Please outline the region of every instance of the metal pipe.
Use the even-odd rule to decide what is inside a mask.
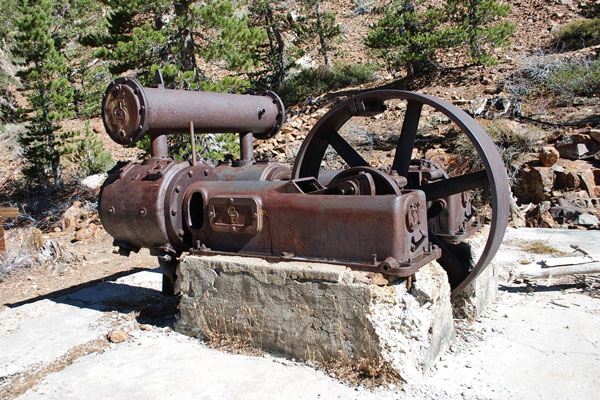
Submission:
[[[152,158],[168,158],[168,146],[167,135],[163,134],[153,138],[151,142],[151,154]]]
[[[137,80],[130,78],[120,78],[110,83],[104,95],[102,107],[104,125],[111,138],[120,144],[129,145],[141,139],[144,135],[155,136],[165,134],[181,134],[189,132],[189,122],[193,122],[196,133],[252,133],[258,138],[265,139],[273,136],[280,130],[284,117],[284,107],[279,97],[272,92],[267,91],[260,95],[245,95],[152,88],[145,88]]]
[[[243,163],[247,163],[251,162],[254,158],[253,151],[253,133],[239,133],[240,141],[240,159]]]
[[[194,125],[192,121],[190,121],[189,124],[189,129],[191,146],[192,162],[192,166],[195,166],[197,162],[195,136]]]

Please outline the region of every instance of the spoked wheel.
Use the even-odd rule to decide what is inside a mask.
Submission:
[[[422,109],[425,104],[448,117],[468,138],[476,150],[484,167],[479,171],[407,188],[421,190],[425,193],[428,206],[435,200],[481,188],[488,188],[492,212],[488,237],[481,255],[472,268],[458,258],[447,244],[432,232],[429,233],[430,241],[442,248],[442,256],[438,261],[447,271],[454,295],[458,293],[477,277],[488,265],[499,248],[507,225],[509,209],[509,186],[503,162],[494,144],[479,124],[461,109],[443,100],[422,94],[397,90],[375,90],[358,95],[339,104],[327,113],[310,131],[300,149],[292,171],[292,179],[311,177],[318,178],[327,149],[330,145],[349,167],[370,167],[368,162],[339,133],[344,124],[354,116],[372,116],[385,111],[384,100],[407,100],[407,105],[390,172],[408,178],[409,170]]]

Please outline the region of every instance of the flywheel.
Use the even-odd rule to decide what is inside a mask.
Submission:
[[[292,179],[311,177],[318,178],[322,171],[322,163],[330,146],[349,168],[371,168],[370,164],[359,153],[342,135],[344,125],[353,117],[370,117],[386,111],[385,101],[406,101],[406,107],[401,125],[395,124],[400,133],[395,148],[395,153],[389,167],[379,169],[392,176],[406,178],[408,183],[406,188],[420,190],[425,193],[428,205],[434,204],[438,200],[457,194],[465,201],[470,198],[470,193],[475,190],[487,190],[491,212],[488,235],[482,253],[476,262],[467,265],[456,252],[455,248],[443,238],[430,230],[429,235],[430,241],[441,248],[442,256],[438,261],[447,272],[454,295],[458,293],[477,277],[489,264],[496,253],[502,241],[508,221],[510,192],[504,164],[494,144],[483,128],[466,113],[457,107],[443,100],[423,94],[398,90],[374,90],[357,95],[338,104],[319,120],[308,134],[299,151],[292,172]],[[417,182],[413,179],[409,179],[409,171],[416,161],[412,159],[420,123],[422,119],[424,106],[430,108],[427,113],[440,112],[456,126],[460,134],[464,134],[478,155],[482,168],[473,172],[449,176],[444,173],[444,179]]]

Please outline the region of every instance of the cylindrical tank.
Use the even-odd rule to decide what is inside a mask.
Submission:
[[[266,91],[258,95],[245,95],[152,88],[145,88],[136,79],[123,77],[111,82],[104,94],[102,106],[103,120],[106,130],[113,140],[122,145],[131,145],[146,135],[153,137],[165,134],[188,133],[192,122],[196,133],[253,133],[258,139],[265,139],[273,136],[280,130],[284,117],[284,107],[280,98],[274,92]]]

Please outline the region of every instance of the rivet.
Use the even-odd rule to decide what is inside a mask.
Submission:
[[[174,216],[177,214],[177,210],[176,209],[172,209],[174,210],[171,210],[171,215]]]
[[[178,184],[175,188],[175,192],[178,193],[182,192],[181,191],[181,186],[179,185]]]
[[[193,176],[193,171],[189,170],[191,171],[188,171],[188,176],[191,177]]]
[[[178,232],[178,236],[183,237],[185,233],[181,228]]]
[[[126,132],[122,129],[121,128],[118,132],[119,137],[124,138],[126,137]]]
[[[108,208],[108,212],[111,214],[114,214],[115,212],[115,208],[111,206]]]
[[[139,210],[139,214],[142,216],[145,216],[146,214],[146,210],[143,208]]]

